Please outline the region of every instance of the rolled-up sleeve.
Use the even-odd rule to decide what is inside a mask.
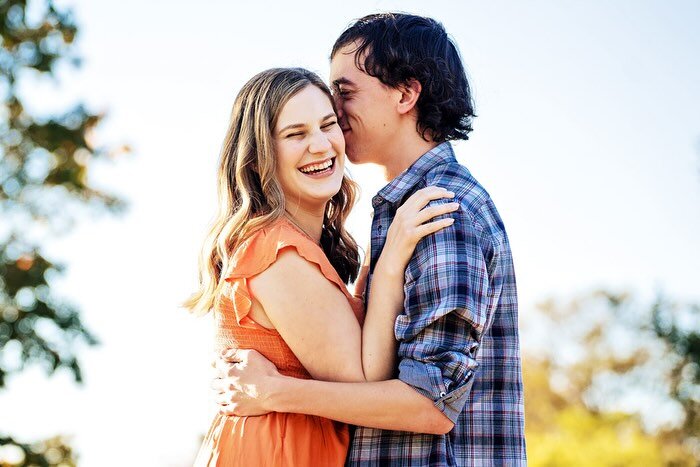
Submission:
[[[435,406],[454,422],[464,408],[478,367],[477,356],[482,335],[489,326],[494,305],[494,284],[490,283],[489,269],[497,266],[493,251],[478,224],[461,210],[450,215],[456,219],[453,225],[421,240],[406,271],[404,312],[396,320],[395,331],[399,346],[399,379],[412,386],[420,393],[434,401]]]

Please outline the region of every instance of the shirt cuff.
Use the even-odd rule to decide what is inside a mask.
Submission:
[[[399,365],[399,379],[412,387],[422,395],[432,400],[437,408],[455,424],[465,405],[474,380],[473,375],[475,370],[469,369],[465,379],[450,390],[451,381],[443,377],[442,372],[438,366],[404,358]]]

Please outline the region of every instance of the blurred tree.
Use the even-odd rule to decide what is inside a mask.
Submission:
[[[552,369],[548,361],[528,357],[524,362],[524,382],[526,389],[526,433],[529,464],[535,466],[629,466],[637,465],[652,466],[664,466],[662,443],[654,437],[644,433],[638,419],[631,415],[618,412],[599,412],[588,407],[579,400],[572,400],[551,387]]]
[[[56,437],[31,444],[26,444],[20,443],[8,437],[0,437],[0,467],[13,467],[18,465],[33,466],[42,466],[73,467],[77,466],[74,454],[66,441],[60,437]]]
[[[699,359],[700,355],[699,310],[697,306],[679,306],[658,298],[652,306],[641,306],[626,295],[598,292],[563,304],[551,301],[540,306],[536,325],[547,330],[542,348],[524,360],[524,374],[526,389],[526,424],[530,464],[534,466],[635,465],[657,465],[694,466],[700,462],[698,446],[698,406],[700,399]]]
[[[667,387],[670,398],[679,405],[683,412],[682,422],[677,426],[665,432],[664,437],[674,442],[682,443],[691,448],[700,464],[700,306],[696,305],[684,309],[660,297],[652,307],[652,329],[654,333],[664,344],[664,357],[669,359],[669,370],[667,376]],[[689,323],[686,327],[678,321]]]
[[[76,67],[81,64],[74,54],[74,43],[78,30],[70,11],[57,7],[52,0],[0,0],[0,174],[0,317],[0,390],[6,386],[7,377],[33,364],[43,365],[48,375],[63,367],[71,372],[78,383],[82,380],[77,351],[81,345],[96,345],[96,339],[84,326],[75,307],[55,295],[50,280],[63,271],[63,266],[46,257],[42,249],[45,239],[68,232],[81,213],[115,212],[124,207],[118,199],[91,186],[88,181],[88,171],[93,161],[115,153],[95,146],[93,132],[104,115],[89,113],[81,103],[59,115],[40,115],[27,109],[27,90],[44,80],[57,81],[57,68],[63,64]],[[20,443],[9,436],[0,434],[0,452],[23,452],[19,465],[74,465],[73,454],[60,438],[28,445]]]

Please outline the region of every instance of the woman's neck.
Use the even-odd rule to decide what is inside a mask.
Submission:
[[[300,207],[299,206],[286,208],[286,215],[296,227],[300,229],[313,240],[317,243],[320,244],[321,235],[323,226],[324,215],[324,211],[312,212],[307,211]]]

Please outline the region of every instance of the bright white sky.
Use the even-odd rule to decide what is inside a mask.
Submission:
[[[86,219],[70,236],[52,242],[49,253],[70,267],[55,288],[81,308],[86,325],[98,335],[103,345],[81,352],[86,385],[78,389],[66,373],[47,379],[36,369],[10,380],[9,389],[0,394],[1,429],[27,441],[60,433],[71,434],[83,466],[188,466],[215,410],[208,391],[211,338],[211,320],[192,318],[177,306],[195,287],[197,253],[215,206],[215,166],[233,100],[240,86],[257,71],[274,66],[305,66],[327,77],[329,48],[350,20],[371,12],[399,9],[438,18],[457,41],[475,88],[478,116],[471,140],[455,146],[459,158],[491,193],[508,228],[516,263],[521,303],[521,322],[527,323],[535,303],[548,297],[568,298],[600,286],[631,291],[647,299],[659,288],[676,298],[700,301],[700,112],[700,4],[691,1],[543,2],[356,1],[352,2],[190,2],[81,0],[67,2],[75,7],[80,28],[79,49],[86,62],[81,70],[63,74],[60,86],[44,85],[24,90],[33,111],[49,114],[80,100],[109,114],[99,133],[101,144],[132,144],[133,155],[95,167],[94,182],[128,199],[131,208],[121,218]],[[351,167],[351,171],[366,189],[349,227],[363,245],[367,239],[369,199],[383,184],[375,167]],[[536,348],[535,333],[522,336],[525,348]]]

